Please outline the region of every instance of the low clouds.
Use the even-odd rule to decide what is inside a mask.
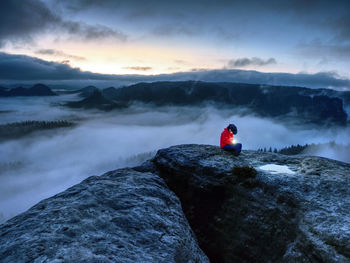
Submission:
[[[123,69],[128,69],[138,71],[147,71],[152,70],[152,67],[146,66],[131,66],[129,67],[123,67]]]
[[[0,52],[0,79],[5,80],[53,80],[76,79],[107,79],[110,77],[107,75],[99,74],[95,74],[88,72],[83,72],[77,68],[73,68],[65,64],[55,62],[51,62],[36,58],[28,56],[22,55],[13,55]]]
[[[281,85],[298,86],[312,88],[338,88],[348,90],[350,90],[350,79],[342,78],[334,72],[321,72],[313,74],[300,73],[296,74],[286,73],[267,73],[250,70],[228,69],[220,69],[218,70],[199,70],[191,72],[176,73],[171,75],[167,75],[168,79],[175,80],[199,80],[213,82],[221,81],[224,82],[238,82],[256,84]]]
[[[105,81],[112,80],[116,80],[125,81],[126,78],[133,83],[141,81],[145,79],[145,76],[130,76],[103,74],[94,73],[80,70],[79,68],[73,68],[66,63],[69,61],[63,61],[63,63],[54,62],[24,55],[16,55],[0,52],[0,80],[12,80],[18,82],[18,81],[31,80],[36,81],[41,80],[45,81],[46,80],[101,80]],[[69,55],[60,51],[52,49],[43,49],[36,51],[42,54],[56,54],[64,56],[65,55]],[[138,70],[150,70],[150,67],[130,67],[131,69]]]
[[[18,0],[12,0],[10,1],[0,1],[0,24],[2,25],[0,28],[0,47],[9,42],[16,42],[20,41],[25,42],[31,42],[36,35],[46,33],[49,31],[55,30],[69,34],[72,37],[77,37],[86,40],[91,40],[111,37],[124,42],[127,38],[126,34],[103,25],[92,25],[82,22],[78,22],[67,19],[50,9],[44,2],[37,0],[28,0],[24,1]]]
[[[77,56],[68,54],[62,51],[53,49],[40,49],[34,52],[37,54],[44,55],[48,55],[58,57],[69,59],[72,59],[78,61],[85,61],[86,59],[85,57]]]
[[[264,66],[268,65],[275,64],[277,63],[276,59],[272,58],[265,60],[262,59],[257,57],[252,57],[254,58],[242,58],[229,60],[227,66],[230,68],[238,68],[250,66]]]
[[[307,87],[312,88],[337,88],[346,90],[350,90],[350,79],[342,78],[334,72],[320,72],[315,74],[297,73],[299,74],[281,73],[265,73],[257,71],[233,69],[206,70],[204,69],[187,72],[181,72],[170,74],[164,74],[148,76],[142,75],[121,75],[101,74],[89,72],[84,72],[77,68],[73,68],[65,64],[55,62],[51,62],[36,58],[22,55],[14,55],[0,52],[0,80],[11,80],[15,81],[28,80],[83,80],[90,81],[94,80],[113,81],[110,85],[114,85],[113,83],[133,84],[138,82],[167,81],[175,81],[196,80],[212,82],[240,82],[244,83],[278,85],[290,85]],[[153,68],[146,66],[131,66],[126,68],[138,71],[147,71]]]
[[[25,121],[29,118],[40,120],[64,119],[77,122],[78,125],[71,129],[62,129],[36,133],[18,140],[11,140],[0,144],[0,171],[0,213],[7,219],[27,209],[39,201],[63,190],[91,175],[99,175],[105,172],[121,167],[133,167],[152,157],[152,153],[159,149],[179,144],[192,143],[218,145],[221,131],[229,123],[235,122],[239,130],[237,139],[243,143],[244,149],[254,149],[268,147],[279,148],[295,144],[326,142],[333,140],[338,143],[350,144],[349,135],[349,127],[333,127],[329,130],[325,128],[312,129],[298,126],[288,126],[271,119],[259,118],[247,115],[241,116],[238,109],[217,109],[210,107],[146,107],[133,105],[127,110],[119,110],[108,113],[92,111],[76,111],[60,107],[54,106],[67,100],[67,96],[72,99],[72,94],[47,98],[42,97],[32,98],[10,98],[2,99],[0,106],[0,111],[15,110],[3,114],[7,120]],[[20,164],[10,169],[1,170],[7,164]],[[322,156],[337,158],[338,156],[326,151]],[[263,126],[265,130],[257,135],[257,130]]]

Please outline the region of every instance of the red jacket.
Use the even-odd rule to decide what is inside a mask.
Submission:
[[[223,132],[221,134],[220,142],[220,146],[222,149],[225,145],[229,144],[232,144],[233,137],[233,133],[231,133],[226,127]]]

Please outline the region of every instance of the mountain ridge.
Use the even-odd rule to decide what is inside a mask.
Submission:
[[[133,85],[116,89],[112,87],[99,91],[105,99],[110,101],[111,106],[109,109],[117,108],[121,106],[125,107],[135,102],[149,104],[156,106],[196,106],[210,103],[219,108],[238,108],[243,107],[262,117],[270,117],[293,118],[306,122],[317,123],[335,123],[343,125],[347,122],[348,116],[344,109],[344,104],[347,99],[348,93],[335,93],[340,96],[335,97],[333,92],[326,96],[324,90],[318,90],[314,91],[310,89],[298,87],[271,86],[256,84],[217,82],[218,83],[196,81],[172,82],[166,82],[140,83]],[[97,100],[95,105],[90,105],[82,100],[66,105],[75,107],[92,108],[101,108]],[[117,106],[112,106],[115,102]]]
[[[0,89],[0,97],[7,97],[26,96],[56,96],[57,94],[51,90],[48,86],[44,85],[45,84],[38,83],[29,88],[18,87],[10,89],[6,89],[4,88]]]

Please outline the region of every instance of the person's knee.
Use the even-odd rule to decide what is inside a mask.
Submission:
[[[235,148],[231,145],[225,145],[222,149],[226,151],[233,151],[234,149]]]
[[[242,148],[242,144],[240,143],[238,143],[234,145],[226,145],[222,148],[223,150],[232,152],[240,154],[238,153],[240,153]]]

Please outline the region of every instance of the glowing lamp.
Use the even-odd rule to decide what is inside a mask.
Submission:
[[[232,144],[236,144],[237,142],[236,138],[235,140],[234,138],[232,141]]]

